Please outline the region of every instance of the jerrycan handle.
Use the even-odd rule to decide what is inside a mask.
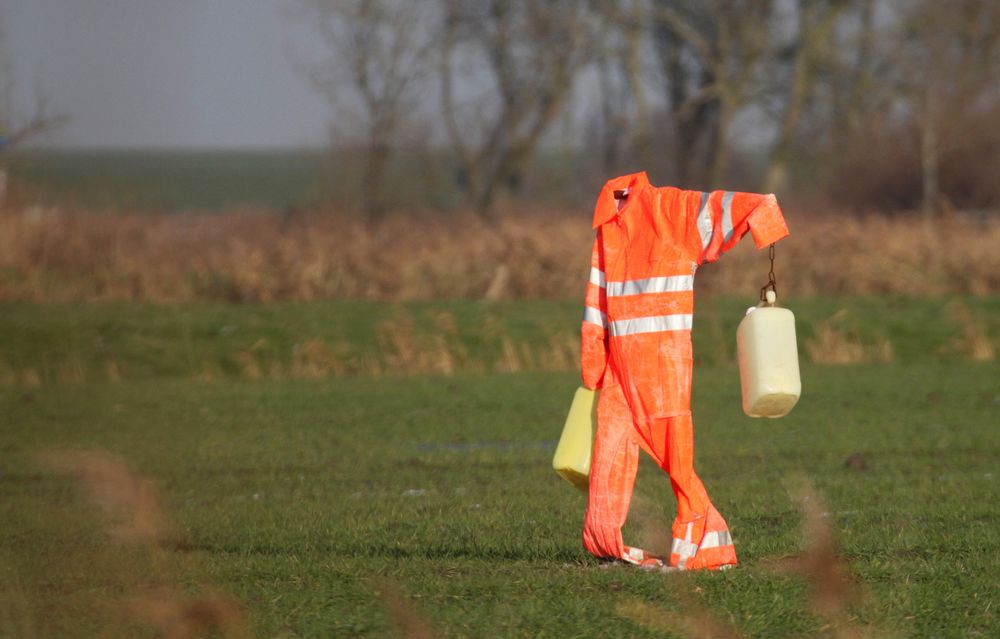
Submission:
[[[774,270],[775,248],[775,244],[771,243],[769,249],[770,270],[768,274],[769,280],[760,290],[760,299],[761,305],[773,306],[776,299],[776,282]]]

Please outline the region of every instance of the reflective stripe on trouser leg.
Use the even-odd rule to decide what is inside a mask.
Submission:
[[[732,545],[731,535],[727,529],[722,531],[712,531],[706,532],[698,549],[714,548],[722,546]]]
[[[609,376],[602,391],[598,407],[598,425],[591,468],[588,504],[583,533],[583,542],[586,549],[595,556],[616,558],[636,563],[638,559],[622,541],[621,528],[626,518],[638,463],[638,449],[640,445],[670,475],[679,506],[679,518],[674,522],[670,565],[686,569],[710,568],[737,563],[733,545],[720,545],[729,538],[725,522],[712,505],[704,488],[693,469],[693,437],[690,414],[657,420],[641,426],[635,424],[623,394],[619,381]],[[716,534],[707,535],[706,530]]]
[[[711,568],[736,563],[735,553],[726,523],[712,504],[703,484],[694,469],[693,424],[690,413],[653,421],[639,428],[642,445],[669,475],[678,502],[678,515],[674,523],[670,564],[682,569]]]
[[[692,534],[693,522],[687,522],[685,533],[683,538],[674,537],[672,542],[670,564],[683,570],[686,566],[686,562],[697,554],[698,546],[692,542]]]
[[[734,546],[726,523],[714,506],[710,506],[706,516],[687,523],[676,522],[674,526],[674,546],[676,554],[671,555],[671,565],[687,570],[702,569],[715,569],[725,566],[732,566],[738,563]],[[678,544],[679,536],[683,530],[685,537],[690,534],[692,539]]]

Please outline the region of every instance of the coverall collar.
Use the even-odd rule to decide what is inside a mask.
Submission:
[[[650,185],[646,172],[634,173],[620,176],[607,181],[599,194],[594,213],[593,228],[597,228],[613,219],[618,215],[619,211],[618,203],[614,196],[616,190],[628,189],[630,198],[634,196],[637,191]]]

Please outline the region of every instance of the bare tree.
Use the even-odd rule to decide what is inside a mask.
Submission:
[[[48,98],[42,94],[36,97],[34,109],[26,116],[15,107],[16,84],[11,62],[3,44],[3,35],[0,31],[0,149],[15,147],[37,136],[54,128],[65,121],[65,117],[51,112]]]
[[[596,137],[599,150],[599,163],[602,175],[609,175],[618,168],[627,145],[632,144],[635,138],[641,138],[643,134],[643,124],[638,125],[639,131],[632,135],[629,114],[629,92],[621,80],[616,61],[614,42],[607,39],[601,41],[602,47],[602,54],[596,63],[599,97],[599,109],[596,130],[592,132]]]
[[[595,151],[587,155],[593,159],[587,164],[599,170],[602,176],[622,171],[623,166],[636,160],[648,168],[654,164],[652,132],[650,117],[650,87],[646,79],[648,63],[643,59],[643,49],[648,41],[647,29],[641,20],[647,0],[587,0],[586,4],[592,23],[588,31],[586,56],[577,72],[581,93],[574,92],[574,99],[580,99],[587,122],[580,143]]]
[[[52,130],[64,123],[67,117],[52,113],[47,97],[39,92],[36,96],[34,108],[26,115],[15,106],[16,84],[12,64],[3,42],[3,34],[0,30],[0,153],[17,147],[28,141]],[[7,172],[5,162],[0,154],[0,205],[5,201],[7,187]]]
[[[14,148],[34,138],[55,128],[68,120],[64,115],[52,114],[47,97],[39,97],[31,114],[26,116],[21,115],[16,109],[7,107],[0,108],[0,150]],[[3,100],[4,104],[10,104],[9,100]],[[6,88],[0,90],[7,94]]]
[[[516,188],[526,165],[550,125],[560,113],[573,84],[576,73],[586,57],[587,9],[575,0],[556,0],[544,3],[527,0],[446,0],[446,10],[439,52],[442,114],[447,134],[460,166],[460,184],[465,194],[466,204],[486,217],[490,215],[497,196],[504,189]]]
[[[903,22],[904,38],[898,61],[904,73],[902,90],[915,115],[921,138],[922,207],[926,217],[931,218],[940,210],[943,197],[940,184],[942,158],[950,143],[945,134],[978,110],[1000,108],[1000,92],[995,81],[1000,75],[1000,4],[992,0],[960,0],[944,3],[927,0],[915,0],[904,4]]]
[[[780,98],[777,135],[770,154],[770,158],[763,182],[763,189],[768,192],[783,191],[788,185],[788,168],[796,144],[800,126],[810,102],[816,96],[819,74],[836,58],[834,34],[841,18],[850,5],[850,0],[797,0],[794,4],[793,29],[791,41],[783,56],[790,61],[790,71],[781,88],[776,90]]]
[[[316,12],[316,25],[334,57],[330,63],[312,71],[311,79],[337,110],[349,110],[351,101],[360,101],[365,143],[361,188],[362,208],[369,218],[378,217],[385,209],[384,182],[389,164],[402,132],[415,110],[421,85],[429,73],[428,58],[433,40],[431,26],[433,6],[429,3],[406,0],[308,0]]]
[[[656,32],[657,49],[667,81],[668,109],[673,119],[680,177],[684,182],[700,182],[707,185],[720,185],[726,177],[730,160],[729,133],[733,119],[740,110],[756,99],[759,67],[772,46],[769,29],[774,0],[654,0],[651,16]],[[699,146],[705,151],[699,165],[707,168],[707,174],[697,175],[689,159],[680,157],[698,150]]]
[[[719,102],[714,95],[714,79],[709,68],[696,56],[691,54],[691,46],[668,21],[656,18],[652,22],[653,39],[661,71],[663,93],[665,100],[665,126],[669,129],[672,142],[670,149],[672,173],[680,184],[707,184],[719,137]]]
[[[833,34],[836,40],[826,56],[831,68],[824,79],[831,108],[828,131],[830,145],[835,149],[860,126],[863,113],[873,111],[891,101],[894,92],[890,83],[884,82],[891,66],[886,44],[894,38],[876,25],[875,15],[879,0],[851,0],[845,21],[851,26],[839,29],[842,33]]]

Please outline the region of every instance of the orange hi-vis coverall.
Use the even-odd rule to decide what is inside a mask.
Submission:
[[[598,423],[590,472],[588,502],[583,531],[583,546],[594,555],[642,565],[668,565],[680,569],[713,569],[738,563],[727,524],[712,504],[693,466],[693,432],[691,415],[693,284],[698,265],[716,260],[750,231],[758,248],[765,247],[789,234],[774,196],[726,191],[705,192],[651,186],[644,172],[608,180],[597,199],[593,224],[596,231],[582,327],[582,377],[586,388],[601,389],[597,409]],[[679,509],[672,527],[672,546],[669,560],[623,544],[621,528],[626,520],[641,447],[669,474]]]

